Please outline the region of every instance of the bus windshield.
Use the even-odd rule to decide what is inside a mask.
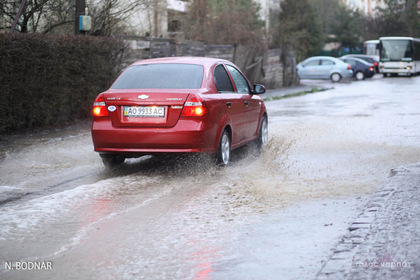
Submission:
[[[381,40],[382,46],[380,54],[381,60],[382,61],[412,61],[412,50],[411,41],[409,40],[383,40],[382,42]]]

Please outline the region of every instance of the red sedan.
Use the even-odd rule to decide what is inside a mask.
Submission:
[[[264,86],[251,84],[238,67],[226,60],[200,57],[173,57],[144,60],[132,64],[119,76],[110,89],[98,95],[93,105],[92,137],[95,151],[99,153],[106,167],[123,163],[125,158],[146,155],[186,153],[201,153],[214,154],[219,165],[228,165],[231,157],[231,150],[252,142],[256,142],[258,149],[268,141],[267,115],[264,102],[259,95],[265,92]]]

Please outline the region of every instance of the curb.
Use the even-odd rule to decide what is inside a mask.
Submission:
[[[331,256],[323,265],[315,278],[320,280],[327,279],[415,279],[420,273],[420,267],[406,261],[417,261],[418,255],[408,252],[413,250],[417,251],[416,247],[420,248],[420,242],[416,238],[416,225],[410,224],[410,218],[420,215],[420,204],[415,197],[420,195],[420,187],[417,181],[420,177],[420,163],[417,163],[392,169],[383,189],[373,194],[371,198],[358,218],[350,224],[348,231],[334,249]],[[402,222],[399,216],[404,216],[408,204],[410,208],[410,217]],[[406,262],[405,267],[396,265]]]

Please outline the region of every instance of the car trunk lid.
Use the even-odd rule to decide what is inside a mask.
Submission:
[[[189,91],[174,89],[165,89],[163,90],[110,90],[104,93],[104,99],[113,125],[119,127],[172,127],[176,125],[181,114],[185,102],[189,94]]]

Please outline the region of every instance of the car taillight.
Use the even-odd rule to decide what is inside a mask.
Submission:
[[[201,98],[198,97],[194,94],[190,94],[187,100],[184,105],[181,116],[186,117],[203,116],[207,114],[207,109],[204,104]]]
[[[378,62],[374,62],[374,65],[377,66],[378,66]]]
[[[348,64],[347,70],[351,70],[352,69],[350,64]]]
[[[97,116],[99,117],[104,116],[108,116],[108,112],[106,106],[106,104],[103,99],[102,95],[101,95],[97,97],[97,98],[93,104],[93,116]]]
[[[374,71],[374,67],[372,66],[370,67],[369,68],[370,71]]]

